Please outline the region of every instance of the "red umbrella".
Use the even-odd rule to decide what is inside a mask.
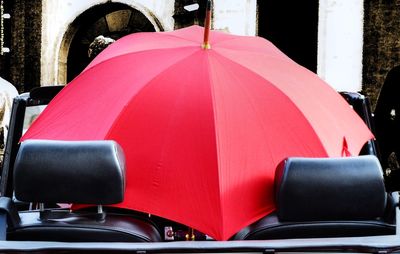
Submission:
[[[190,226],[219,240],[227,239],[243,227],[274,211],[273,182],[275,168],[280,161],[288,156],[324,157],[329,156],[341,156],[346,152],[356,156],[365,142],[374,137],[362,121],[338,93],[313,73],[295,63],[268,41],[258,37],[237,36],[211,31],[209,45],[201,46],[204,29],[196,26],[169,32],[139,33],[127,36],[112,44],[95,59],[88,68],[64,88],[34,123],[22,139],[96,140],[109,139],[117,141],[124,149],[127,160],[127,182],[125,200],[117,206],[141,211],[164,217]]]

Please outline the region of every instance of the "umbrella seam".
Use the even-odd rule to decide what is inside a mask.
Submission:
[[[167,32],[164,34],[170,37],[180,39],[184,41],[192,42],[199,46],[200,47],[201,47],[201,43],[200,45],[199,42],[195,40],[188,39],[178,36],[170,34],[170,32]]]
[[[192,53],[188,55],[183,57],[156,74],[153,78],[146,82],[146,85],[142,87],[142,88],[139,93],[137,93],[135,97],[134,97],[129,101],[131,101],[137,96],[145,90],[145,87],[147,87],[158,77],[172,68],[177,64],[189,58],[193,55],[197,53],[201,50],[202,51],[201,47],[200,47]],[[109,139],[112,131],[118,120],[124,113],[126,109],[126,107],[124,107],[115,119],[112,125],[105,136],[105,139]],[[222,215],[222,207],[221,203],[219,204],[221,213],[220,216],[222,217],[222,221],[224,221],[224,217]],[[218,156],[217,157],[217,162],[219,166],[220,162]],[[215,124],[215,113],[214,116],[214,129],[216,129]],[[220,231],[218,232],[223,232],[223,226],[221,231],[221,228],[219,229]],[[219,171],[218,170],[218,180],[220,176]],[[219,193],[221,193],[221,189],[219,187]],[[210,70],[209,64],[208,66],[208,70]],[[212,91],[212,96],[213,98],[214,94]],[[210,78],[210,75],[207,76]],[[216,149],[218,150],[218,146]],[[186,224],[189,225],[189,223]],[[208,62],[208,57],[207,60]],[[210,81],[211,83],[211,78]],[[213,107],[214,109],[214,104]],[[217,141],[217,136],[216,139]]]
[[[238,34],[238,37],[225,39],[226,40],[221,40],[214,43],[212,44],[214,45],[218,45],[222,43],[228,42],[245,39],[254,39],[252,40],[262,39],[265,41],[266,41],[272,45],[290,60],[294,61],[293,60],[285,54],[279,50],[279,49],[275,44],[268,40],[264,38],[255,36],[239,36]],[[237,49],[240,51],[252,52],[253,51],[243,50]],[[228,49],[230,48],[226,48],[224,49]],[[245,43],[248,44],[248,42]]]
[[[244,65],[240,63],[234,61],[230,58],[216,51],[214,51],[216,54],[225,59],[228,61],[232,62],[232,64],[235,64],[240,66],[244,69],[252,73],[262,79],[265,80],[265,77],[262,76],[256,72]],[[307,118],[303,111],[299,108],[295,106],[302,115],[302,116],[306,121],[312,128],[311,128],[316,137],[320,137],[319,136],[316,131],[315,133],[314,127]],[[281,91],[281,92],[284,96],[288,98],[288,100],[291,104],[295,105],[292,101],[292,100],[286,93],[282,92],[280,88],[276,86],[273,82],[269,82],[269,84],[273,86],[276,90]],[[321,146],[324,150],[325,154],[329,155],[328,154],[328,152],[326,148],[320,139],[317,139]]]
[[[181,58],[161,71],[162,72],[159,72],[152,78],[146,82],[146,83],[134,97],[130,99],[127,103],[131,101],[145,90],[145,88],[149,86],[156,78],[167,71],[175,65],[185,60],[198,52],[199,51],[195,51],[195,52]],[[115,125],[115,124],[121,116],[122,116],[126,109],[126,107],[124,107],[124,109],[120,111],[118,115],[115,119],[112,125],[109,129],[105,136],[107,138],[108,138]]]
[[[298,65],[295,61],[288,57],[287,55],[283,54],[281,55],[285,56],[285,59],[275,56],[272,56],[263,52],[259,52],[242,49],[243,50],[230,49],[232,48],[225,47],[222,45],[217,45],[220,46],[219,49],[223,50],[227,50],[235,52],[241,51],[240,52],[250,53],[259,55],[263,55],[276,61],[282,62],[287,63],[285,62],[290,62]],[[223,54],[219,53],[217,53],[223,56],[224,56]],[[217,51],[218,51],[218,47],[216,50]],[[299,65],[300,66],[304,68],[303,66]],[[277,50],[279,50],[278,47]]]
[[[107,61],[121,57],[125,56],[138,54],[143,53],[150,51],[156,51],[154,50],[161,51],[174,49],[189,48],[195,48],[195,46],[191,45],[193,46],[172,47],[166,48],[148,49],[139,51],[131,52],[126,53],[111,57],[103,60],[88,68],[83,70],[78,76],[73,79],[75,79],[82,75],[84,73]],[[70,83],[73,81],[69,82]]]
[[[247,96],[248,93],[247,93],[246,89],[242,88],[243,92],[247,94],[245,95],[249,98],[252,96]],[[254,110],[255,112],[257,108],[258,107],[255,107],[253,103],[251,103],[252,107]],[[271,151],[267,154],[272,154],[272,150],[269,146],[268,149]],[[266,130],[264,126],[262,124],[262,127],[264,131],[265,134],[266,132]],[[217,55],[218,55],[224,58],[225,59],[227,58],[217,53]],[[216,59],[216,61],[220,62],[219,59]],[[232,60],[228,59],[226,59],[230,61]],[[274,164],[276,163],[274,160]],[[222,62],[221,64],[223,64]]]
[[[213,105],[213,110],[214,126],[214,130],[216,142],[217,158],[218,168],[217,173],[218,171],[218,182],[221,183],[221,178],[220,180],[221,175],[219,170],[220,170],[221,163],[219,154],[221,154],[220,149],[220,142],[218,132],[216,127],[217,125],[217,116],[215,104],[215,95],[214,86],[215,85],[210,85],[211,89],[211,93]],[[225,235],[224,228],[225,223],[225,219],[223,215],[224,214],[223,209],[222,201],[220,198],[219,207],[220,215],[222,218],[222,227],[220,230],[221,233],[222,231],[222,235]],[[213,84],[213,81],[211,73],[211,68],[209,58],[209,53],[207,59],[208,64],[207,66],[208,72],[209,84]],[[220,183],[218,187],[219,195],[220,196],[221,196],[222,190],[221,191],[221,187]]]
[[[196,50],[194,52],[181,58],[170,65],[166,68],[159,72],[152,78],[148,81],[146,83],[138,93],[134,97],[130,99],[127,103],[131,102],[136,97],[143,92],[144,92],[145,88],[149,86],[155,79],[161,75],[166,72],[174,66],[185,60],[198,52],[198,50]],[[105,139],[109,139],[112,131],[118,120],[120,118],[123,116],[127,108],[128,107],[124,107],[115,119],[113,123],[110,127],[108,131],[105,136]],[[154,187],[153,183],[150,187],[152,190]],[[158,168],[160,163],[161,162],[158,162],[157,167]],[[149,200],[149,202],[153,202],[155,200]],[[150,194],[154,191],[149,190]],[[146,211],[141,211],[144,212],[149,213]],[[156,214],[154,215],[161,216],[157,214]],[[201,50],[200,46],[199,50]]]
[[[278,91],[287,98],[291,105],[298,110],[305,122],[305,123],[309,125],[317,140],[325,155],[328,155],[327,150],[319,138],[319,135],[315,131],[313,126],[305,115],[292,101],[290,97],[283,92],[275,85],[271,82],[268,82],[274,89]],[[215,50],[211,51],[223,59],[243,68],[243,69],[256,76],[263,80],[266,79],[256,72],[241,64],[236,62],[225,56],[219,53]],[[217,121],[218,117],[218,113],[215,109],[215,104],[216,99],[215,94],[214,87],[215,86],[211,85],[212,89],[210,90],[212,91],[214,114],[214,125],[216,126]],[[220,145],[218,131],[216,130],[217,154],[220,154],[220,150],[221,146]],[[225,217],[222,217],[222,228],[220,231],[225,236],[225,223],[226,225]],[[221,199],[220,203],[220,207],[221,215],[225,214],[224,213],[224,207]],[[221,169],[221,159],[218,155],[218,169]],[[252,108],[256,111],[258,111],[256,106],[252,102]],[[225,64],[218,59],[214,57],[216,61],[220,62],[221,66]],[[245,94],[247,94],[247,91],[243,85],[242,89]],[[210,75],[210,84],[213,84],[212,79],[212,75]],[[222,177],[219,170],[218,170],[218,178]],[[211,64],[212,63],[208,64],[208,69],[211,70]],[[220,184],[219,188],[220,194],[222,193],[221,186]],[[274,161],[275,165],[281,161]],[[272,151],[272,146],[267,148]],[[265,127],[263,124],[262,127],[265,131]],[[260,214],[258,218],[262,217]],[[272,155],[272,152],[268,153]],[[209,61],[209,58],[206,59]]]
[[[156,32],[158,33],[150,32],[142,32],[136,34],[144,34],[155,33],[152,35],[164,37],[164,36],[173,37],[171,38],[179,39],[183,41],[192,42],[197,44],[197,41],[189,40],[182,37],[175,36],[171,34],[169,33],[171,32]],[[116,43],[112,44],[110,48],[115,48],[113,47],[119,46],[120,43],[117,41]],[[122,38],[120,39],[123,40],[130,38],[134,34],[132,34]],[[128,53],[144,52],[148,50],[153,50],[154,48],[152,49],[148,49],[134,52],[130,52]],[[179,48],[184,47],[182,46],[177,46],[175,47],[169,47],[164,49]],[[113,57],[106,59],[100,62],[99,63],[112,58],[116,57],[118,56],[113,56]],[[100,55],[104,54],[105,53],[101,52]],[[193,46],[195,45],[190,45]],[[105,52],[107,51],[106,49]],[[123,55],[125,54],[120,54]]]
[[[293,106],[295,108],[300,112],[303,119],[304,119],[305,123],[309,125],[320,145],[326,155],[327,155],[326,149],[323,145],[313,127],[305,116],[303,112],[298,109],[289,97],[285,94],[277,87],[268,81],[269,85],[270,84],[278,91],[284,95],[287,99]],[[225,230],[226,218],[222,217],[223,226],[220,232],[224,235],[226,234]],[[247,71],[258,77],[263,80],[265,80],[265,78],[247,68],[243,68]],[[242,84],[241,87],[242,92],[248,97],[251,98],[251,96],[248,96],[248,91],[245,85]],[[216,135],[217,145],[217,153],[220,154],[220,148],[221,148],[218,135]],[[224,206],[221,199],[220,207],[221,214],[224,215]],[[214,110],[214,120],[216,125],[218,117],[218,114],[216,110]],[[232,62],[232,60],[220,54],[217,53],[215,54],[228,61]],[[214,89],[211,89],[213,98],[213,104],[216,100],[215,94]],[[227,64],[220,61],[220,59],[214,57],[215,61],[222,65]],[[222,165],[220,160],[220,156],[218,156],[218,168],[220,169]],[[251,104],[253,109],[258,112],[257,108],[252,102]],[[258,213],[257,219],[259,219],[265,215]],[[264,130],[264,133],[268,133],[266,131],[265,124],[261,125]],[[276,161],[271,158],[275,165],[281,161]],[[272,147],[268,146],[268,150],[272,151]],[[210,82],[212,85],[212,78],[211,80],[212,75],[210,75]],[[255,221],[253,217],[249,224]],[[210,69],[212,64],[210,63],[208,68]],[[222,192],[220,184],[220,195]],[[242,66],[235,62],[237,66]],[[217,177],[221,177],[220,173]],[[273,154],[270,152],[266,154]],[[217,130],[215,133],[218,134]],[[213,88],[215,86],[210,86]]]

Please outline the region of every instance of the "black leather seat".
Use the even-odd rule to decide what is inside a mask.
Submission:
[[[240,240],[249,239],[270,239],[361,236],[395,234],[395,202],[391,195],[386,192],[380,163],[374,155],[353,157],[316,159],[312,158],[290,158],[281,163],[276,172],[275,182],[276,192],[276,202],[277,208],[276,212],[265,217],[237,233],[232,239]]]
[[[97,209],[70,212],[64,209],[45,209],[33,211],[22,211],[16,212],[11,199],[1,197],[0,210],[8,214],[8,221],[7,239],[14,240],[84,242],[90,241],[147,242],[162,240],[158,229],[146,217],[135,217],[126,213],[109,213],[102,209],[102,205],[109,205],[123,202],[125,187],[125,163],[123,151],[117,143],[112,141],[56,141],[30,140],[22,143],[18,153],[14,168],[14,183],[15,195],[18,200],[26,202],[45,203],[73,203],[93,205]]]
[[[41,218],[40,211],[27,211],[19,213],[20,221],[16,226],[7,231],[7,240],[34,241],[55,241],[78,242],[156,242],[163,241],[156,226],[150,221],[144,217],[135,217],[129,214],[106,212],[106,216],[100,220],[93,216],[97,212],[76,212],[72,214],[66,212],[53,210],[52,213],[58,213],[58,218]]]

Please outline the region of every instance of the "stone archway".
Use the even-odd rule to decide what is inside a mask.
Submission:
[[[149,13],[146,15],[140,11],[125,4],[108,2],[108,3],[97,5],[87,10],[77,17],[69,26],[64,36],[60,46],[57,80],[59,84],[64,84],[70,81],[84,69],[90,61],[88,54],[87,55],[89,45],[97,36],[102,35],[116,40],[123,36],[131,33],[147,31],[158,31],[163,30],[158,20]],[[151,16],[152,20],[147,17]]]

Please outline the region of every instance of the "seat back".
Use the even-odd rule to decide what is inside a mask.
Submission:
[[[382,172],[379,161],[375,156],[368,155],[364,156],[341,158],[323,158],[319,159],[311,158],[289,158],[282,163],[278,168],[276,174],[276,193],[277,215],[281,221],[310,221],[333,220],[364,220],[375,219],[383,216],[385,210],[387,199]]]
[[[232,239],[239,240],[253,240],[299,238],[336,237],[366,236],[395,234],[396,228],[394,214],[395,209],[393,197],[386,192],[383,180],[382,172],[379,162],[375,156],[367,155],[363,156],[340,158],[289,158],[283,161],[277,168],[275,180],[276,202],[277,210],[238,232]]]
[[[106,213],[101,205],[109,205],[122,202],[124,198],[125,184],[125,163],[124,154],[120,146],[115,141],[62,141],[28,140],[21,144],[14,166],[14,185],[16,198],[21,201],[40,203],[70,203],[99,205],[97,211],[92,209],[71,212],[67,209],[45,209],[41,205],[41,210],[19,211],[19,222],[8,227],[7,239],[17,240],[46,241],[90,241],[141,242],[162,241],[158,228],[150,221],[143,218],[135,218],[127,213]],[[3,210],[8,211],[6,206]]]
[[[14,167],[14,183],[15,195],[18,200],[29,202],[50,203],[75,203],[104,205],[122,202],[124,196],[125,186],[125,164],[123,151],[119,145],[113,141],[59,141],[37,140],[29,140],[22,143],[17,156]]]

